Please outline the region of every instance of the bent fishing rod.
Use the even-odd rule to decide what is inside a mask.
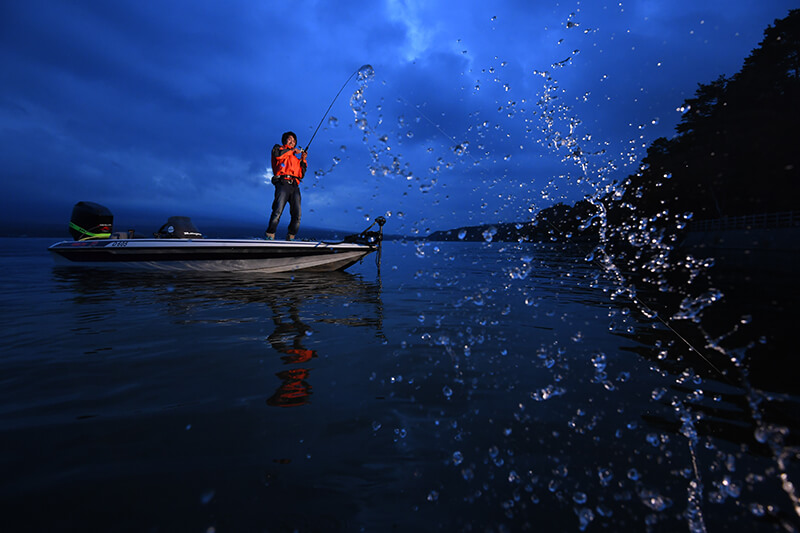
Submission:
[[[360,67],[351,74],[334,97],[320,121],[311,138],[308,142],[306,146],[302,151],[307,153],[308,148],[313,140],[326,117],[338,97],[352,78],[357,74],[363,71],[368,70],[372,70],[372,65],[366,64]]]

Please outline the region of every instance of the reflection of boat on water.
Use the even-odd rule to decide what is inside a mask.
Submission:
[[[318,351],[306,345],[313,328],[311,324],[333,324],[338,326],[374,328],[382,338],[382,306],[380,296],[380,284],[370,284],[346,273],[306,274],[302,273],[292,277],[291,282],[282,284],[287,289],[274,292],[267,300],[271,309],[274,328],[266,340],[274,351],[280,354],[281,361],[287,368],[274,374],[281,382],[273,394],[265,402],[272,407],[296,407],[308,404],[313,391],[310,379],[312,361],[318,357]],[[344,308],[334,304],[337,298],[346,299],[349,310],[359,303],[367,303],[374,311],[367,314],[342,313]],[[310,314],[301,311],[308,305],[315,306],[315,312]],[[331,305],[322,306],[312,303],[316,300],[328,300]]]
[[[364,280],[360,276],[344,272],[306,272],[284,273],[239,272],[138,272],[134,275],[116,276],[99,276],[93,269],[54,269],[53,274],[57,283],[67,284],[75,295],[93,302],[105,300],[112,302],[122,297],[120,291],[149,292],[155,300],[164,300],[169,309],[188,309],[210,303],[267,304],[274,314],[297,313],[301,310],[312,309],[315,322],[352,327],[371,327],[380,332],[382,328],[382,309],[380,277],[376,282]],[[347,305],[346,310],[339,305],[315,305],[327,301],[332,303],[341,298]],[[359,316],[353,316],[352,310],[357,307],[365,311]],[[281,310],[283,306],[297,309],[293,311]]]
[[[90,269],[53,269],[55,283],[67,285],[78,301],[97,303],[105,301],[116,306],[116,302],[130,295],[139,298],[145,293],[149,293],[148,299],[164,303],[166,312],[180,320],[194,308],[207,308],[235,304],[251,308],[245,316],[263,315],[264,304],[268,305],[273,324],[277,330],[281,321],[297,322],[301,320],[310,326],[304,326],[303,334],[317,324],[373,329],[378,337],[383,338],[383,309],[380,277],[375,281],[367,281],[356,275],[345,272],[308,272],[286,273],[235,272],[138,272],[134,275],[118,276],[98,276],[97,271]],[[220,322],[227,322],[231,318],[227,312]]]
[[[266,385],[275,392],[267,392],[266,403],[271,406],[286,407],[301,406],[309,402],[312,391],[310,380],[314,362],[325,349],[313,335],[316,329],[332,328],[343,333],[334,334],[345,337],[350,327],[375,332],[376,337],[383,339],[383,311],[380,282],[365,281],[360,276],[343,272],[306,272],[274,274],[255,272],[177,272],[171,273],[141,272],[133,276],[97,276],[97,271],[78,269],[54,269],[53,273],[56,283],[67,285],[79,304],[88,303],[93,309],[106,302],[105,308],[117,307],[117,302],[133,297],[158,311],[157,315],[167,312],[168,322],[159,317],[147,316],[143,327],[156,322],[178,324],[185,328],[198,323],[206,332],[216,330],[226,343],[224,331],[234,320],[246,325],[247,337],[263,344],[277,368],[272,371],[279,382]]]
[[[150,239],[134,238],[134,231],[123,234],[112,232],[113,215],[102,206],[88,202],[79,202],[73,211],[70,230],[75,240],[55,243],[48,248],[57,264],[68,266],[164,271],[211,271],[230,272],[253,271],[270,273],[296,271],[333,271],[346,269],[379,249],[382,239],[382,227],[386,220],[380,217],[375,221],[380,227],[380,231],[368,231],[347,237],[343,242],[333,243],[314,241],[283,241],[252,239],[205,239],[187,217],[173,217]]]

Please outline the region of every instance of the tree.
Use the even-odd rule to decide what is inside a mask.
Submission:
[[[711,218],[796,209],[800,172],[797,125],[800,118],[800,10],[792,10],[786,18],[779,20],[765,30],[765,38],[744,62],[742,70],[731,78],[721,76],[709,84],[700,84],[694,96],[684,102],[685,113],[676,128],[677,135],[672,139],[658,139],[649,147],[642,173],[629,177],[633,187],[626,199],[638,207],[643,215],[652,215],[667,206],[674,210],[694,212],[697,218]]]

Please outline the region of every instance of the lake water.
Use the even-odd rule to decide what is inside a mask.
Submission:
[[[668,328],[622,298],[611,298],[614,286],[578,252],[555,247],[498,243],[385,243],[379,271],[372,256],[346,273],[282,275],[117,274],[54,268],[45,249],[51,239],[2,239],[0,394],[1,498],[3,531],[648,531],[797,531],[798,391],[785,363],[798,355],[793,343],[782,344],[771,329],[738,341],[761,354],[759,369],[718,364],[695,355],[691,331]],[[743,296],[747,307],[781,309]],[[757,312],[744,322],[773,324]],[[699,345],[705,357],[720,350]]]

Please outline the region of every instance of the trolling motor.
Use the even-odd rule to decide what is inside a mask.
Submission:
[[[386,222],[385,218],[379,215],[370,226],[360,233],[347,236],[344,238],[344,242],[360,244],[371,246],[376,246],[380,247],[383,237],[383,226]],[[370,231],[375,224],[378,224],[380,230],[376,231]]]
[[[370,226],[360,233],[347,236],[344,238],[343,242],[359,244],[375,247],[377,247],[376,263],[378,268],[378,273],[380,276],[381,259],[382,253],[383,227],[386,222],[385,218],[379,215]],[[378,224],[380,230],[376,231],[371,231],[375,224]]]

